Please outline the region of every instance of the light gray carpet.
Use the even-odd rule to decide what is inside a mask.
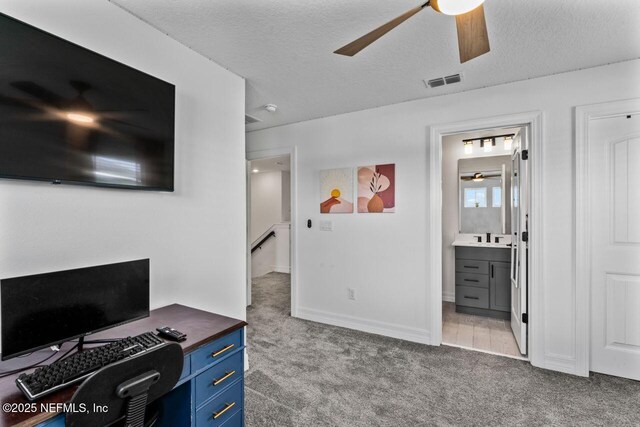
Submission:
[[[248,310],[248,349],[250,369],[246,377],[246,423],[248,427],[269,426],[448,426],[457,425],[492,426],[536,425],[605,426],[640,425],[640,383],[599,374],[586,379],[535,368],[522,361],[444,346],[432,347],[292,318],[289,314],[289,274],[271,273],[253,281],[252,305]]]

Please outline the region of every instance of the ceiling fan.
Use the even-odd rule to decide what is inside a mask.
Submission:
[[[485,179],[492,178],[501,177],[501,174],[485,174],[478,172],[475,173],[471,175],[469,175],[461,176],[460,179],[464,181],[470,181],[479,182],[484,180]]]
[[[483,6],[484,0],[428,0],[424,3],[412,9],[337,50],[333,53],[352,57],[388,32],[425,8],[429,6],[437,12],[449,15],[455,16],[458,38],[460,62],[463,63],[490,51],[489,42]]]

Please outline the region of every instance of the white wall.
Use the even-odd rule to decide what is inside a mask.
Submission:
[[[268,172],[253,173],[251,176],[250,201],[250,241],[254,242],[274,224],[282,222],[282,171],[270,171]]]
[[[576,357],[573,258],[573,114],[575,106],[640,96],[640,59],[616,64],[445,96],[419,100],[253,132],[247,134],[247,146],[250,151],[297,145],[297,157],[298,245],[299,316],[425,342],[429,342],[428,245],[429,198],[428,151],[429,125],[449,123],[536,110],[543,110],[543,164],[544,281],[532,285],[543,287],[544,355],[541,365],[570,371]],[[334,232],[319,232],[318,227],[318,171],[322,169],[396,162],[397,186],[396,190],[397,214],[378,214],[331,215]],[[356,301],[347,300],[346,286],[356,288]],[[306,218],[315,219],[313,229],[306,229]]]
[[[174,193],[144,192],[18,181],[0,180],[0,277],[10,277],[143,258],[151,258],[151,306],[157,307],[176,302],[238,318],[245,319],[246,234],[244,136],[244,81],[105,0],[0,0],[0,10],[4,13],[172,83],[176,85],[176,189]]]

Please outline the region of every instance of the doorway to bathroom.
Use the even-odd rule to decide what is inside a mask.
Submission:
[[[433,343],[453,346],[516,358],[530,360],[534,350],[531,345],[534,329],[528,320],[535,302],[531,292],[535,282],[537,265],[532,261],[539,248],[532,238],[540,229],[531,225],[537,221],[537,211],[533,210],[534,192],[532,174],[533,136],[539,141],[539,117],[534,114],[483,120],[475,123],[446,125],[431,129],[432,174],[438,173],[432,186],[431,203],[435,207],[430,223],[433,235],[439,234],[437,245],[432,244],[433,280],[437,282],[439,293],[433,287],[431,296],[439,308],[432,321],[434,334]]]
[[[519,209],[526,213],[526,207],[519,204],[520,183],[526,181],[519,165],[520,152],[526,149],[526,129],[521,127],[491,129],[444,136],[442,143],[442,265],[442,343],[519,358],[526,356],[526,324],[523,338],[521,322],[516,321],[521,310],[518,306],[525,276],[517,273],[517,258],[518,224]]]

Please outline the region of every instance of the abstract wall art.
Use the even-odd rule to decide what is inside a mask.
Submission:
[[[320,211],[322,214],[337,213],[353,213],[354,209],[353,204],[353,170],[350,168],[340,168],[320,171]]]
[[[357,200],[358,212],[363,213],[391,213],[395,212],[395,164],[386,164],[382,165],[366,166],[358,168],[358,198]]]

